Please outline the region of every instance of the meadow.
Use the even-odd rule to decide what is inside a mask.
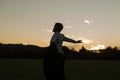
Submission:
[[[65,67],[65,72],[66,80],[119,80],[120,78],[120,61],[118,60],[111,60],[113,61],[109,60],[66,60]],[[44,80],[43,69],[42,61],[44,60],[38,59],[0,59],[0,80]]]

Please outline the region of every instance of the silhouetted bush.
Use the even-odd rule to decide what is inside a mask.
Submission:
[[[47,47],[41,47],[33,45],[29,45],[17,44],[4,44],[0,43],[0,58],[22,58],[29,59],[27,58],[38,59],[42,59],[44,56],[47,50]],[[105,49],[96,51],[95,50],[91,51],[93,50],[87,50],[83,45],[82,48],[78,51],[80,52],[78,52],[73,49],[72,50],[65,46],[63,46],[63,51],[64,49],[66,59],[100,59],[104,60],[102,59],[106,60],[104,59],[108,60],[106,59],[111,60],[119,60],[120,58],[120,49],[117,47],[113,47],[115,48],[110,47],[110,46]]]

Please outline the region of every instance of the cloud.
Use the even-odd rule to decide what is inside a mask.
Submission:
[[[63,27],[71,29],[72,27],[71,26],[67,26],[67,25]]]
[[[84,39],[81,41],[86,44],[92,43],[93,41],[94,40]]]
[[[93,20],[84,20],[85,23],[89,25],[89,24],[93,23]]]
[[[90,21],[88,20],[84,20],[85,23],[90,24]]]
[[[52,32],[52,30],[48,29],[45,30],[48,32]]]
[[[52,32],[52,28],[48,28],[50,29],[48,29],[44,30],[51,33]]]
[[[91,50],[96,50],[105,49],[105,45],[99,44],[95,46],[93,44],[90,49]]]

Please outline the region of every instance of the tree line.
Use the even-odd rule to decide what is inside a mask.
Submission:
[[[15,59],[19,58],[30,59],[43,59],[48,47],[40,47],[35,45],[31,45],[15,44],[4,44],[0,43],[0,58],[4,58],[13,59],[13,58]],[[83,46],[78,52],[73,49],[69,49],[68,47],[64,46],[63,47],[63,51],[64,49],[66,59],[88,59],[93,60],[91,59],[110,60],[119,60],[120,58],[120,48],[116,47],[113,48],[111,47],[110,46],[104,49],[100,50],[88,50]]]

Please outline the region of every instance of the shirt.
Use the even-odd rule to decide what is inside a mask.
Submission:
[[[52,37],[50,41],[51,42],[55,43],[57,47],[58,52],[60,53],[64,53],[63,48],[62,50],[62,45],[63,41],[71,42],[72,43],[76,43],[76,41],[72,39],[65,37],[64,34],[59,33],[61,32],[55,32]]]

